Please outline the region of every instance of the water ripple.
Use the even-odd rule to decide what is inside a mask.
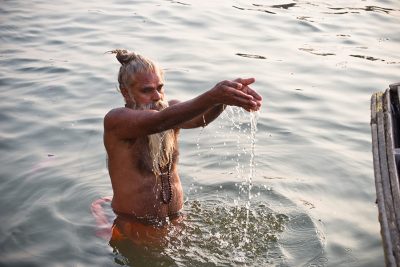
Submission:
[[[259,55],[253,54],[237,53],[236,54],[236,55],[247,58],[260,59],[267,59],[266,57]]]
[[[277,14],[273,12],[266,9],[261,9],[249,8],[245,8],[237,6],[232,6],[233,8],[241,10],[245,10],[256,11],[262,12],[270,14]]]
[[[0,239],[2,264],[36,266],[112,266],[124,258],[94,235],[94,221],[89,212],[90,203],[97,198],[112,194],[102,139],[102,119],[109,109],[123,105],[121,94],[116,91],[119,62],[103,52],[119,47],[130,49],[154,59],[166,70],[167,97],[183,100],[190,99],[212,87],[220,80],[249,76],[257,78],[253,86],[264,98],[256,136],[254,181],[267,187],[254,202],[266,207],[254,206],[254,246],[249,246],[248,255],[255,248],[261,264],[284,266],[315,265],[346,266],[345,258],[354,266],[380,266],[384,261],[374,198],[374,190],[369,121],[369,102],[372,92],[384,89],[399,77],[399,7],[396,0],[351,2],[345,1],[282,1],[270,3],[263,1],[196,1],[175,0],[105,1],[39,0],[26,4],[20,1],[1,1],[0,50],[0,119],[2,126],[0,133],[1,167],[0,180],[1,209]],[[243,265],[243,250],[223,250],[217,246],[224,241],[217,237],[217,226],[242,227],[223,220],[243,218],[240,208],[235,214],[233,202],[239,197],[239,188],[248,173],[250,134],[247,113],[238,113],[227,108],[221,117],[204,129],[181,131],[180,169],[183,185],[189,198],[187,210],[194,219],[197,210],[209,220],[214,216],[219,225],[195,219],[191,229],[195,240],[194,245],[202,254],[192,250],[190,239],[181,250],[206,266],[207,255],[215,261]],[[190,257],[171,248],[172,257],[166,256],[164,264],[190,263]],[[270,247],[262,247],[262,240],[257,239],[256,223],[266,227],[263,236]],[[227,237],[229,249],[236,242],[233,234]],[[196,185],[197,194],[189,190],[193,179]],[[203,231],[205,239],[195,233]],[[212,254],[213,246],[220,254]],[[220,234],[229,231],[221,227]],[[151,254],[148,260],[158,257]]]

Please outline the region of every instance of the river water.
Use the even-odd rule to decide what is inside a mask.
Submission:
[[[275,1],[245,0],[201,1],[175,0],[125,1],[69,1],[20,1],[2,0],[0,7],[0,116],[1,120],[0,141],[1,160],[0,183],[1,214],[0,223],[0,266],[349,266],[384,266],[377,210],[372,162],[369,101],[372,93],[400,80],[400,3],[394,0]],[[123,105],[122,98],[116,89],[119,64],[112,55],[103,53],[116,48],[134,50],[157,61],[166,72],[166,92],[169,99],[189,100],[222,80],[240,77],[256,77],[254,88],[263,95],[264,102],[258,118],[257,132],[253,141],[249,114],[230,107],[211,125],[204,129],[183,130],[181,134],[180,173],[185,193],[185,213],[187,218],[182,228],[171,226],[167,247],[160,249],[137,248],[127,244],[114,245],[96,235],[95,221],[90,211],[90,204],[99,197],[112,195],[102,138],[102,119],[109,109]],[[113,215],[109,206],[104,206],[111,220]],[[251,192],[247,182],[251,172]],[[254,159],[251,152],[254,141]]]

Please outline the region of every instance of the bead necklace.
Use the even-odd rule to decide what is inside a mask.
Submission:
[[[169,204],[172,198],[172,194],[173,194],[172,190],[171,181],[171,172],[172,160],[171,160],[168,165],[166,166],[162,169],[160,165],[160,170],[162,170],[160,176],[161,180],[161,197],[164,204]],[[165,170],[167,168],[166,167],[169,169]]]

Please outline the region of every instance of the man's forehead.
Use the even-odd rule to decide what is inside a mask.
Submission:
[[[159,73],[155,72],[148,72],[144,73],[138,73],[135,78],[136,78],[136,82],[142,86],[147,85],[152,85],[156,84],[159,85],[164,83],[163,78]]]

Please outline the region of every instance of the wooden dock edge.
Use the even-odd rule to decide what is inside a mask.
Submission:
[[[386,266],[395,267],[400,267],[400,183],[399,179],[400,147],[399,141],[400,135],[400,116],[399,112],[400,108],[400,83],[392,84],[384,93],[380,92],[374,93],[371,98],[371,127],[373,160],[377,201],[382,240],[385,257]]]

